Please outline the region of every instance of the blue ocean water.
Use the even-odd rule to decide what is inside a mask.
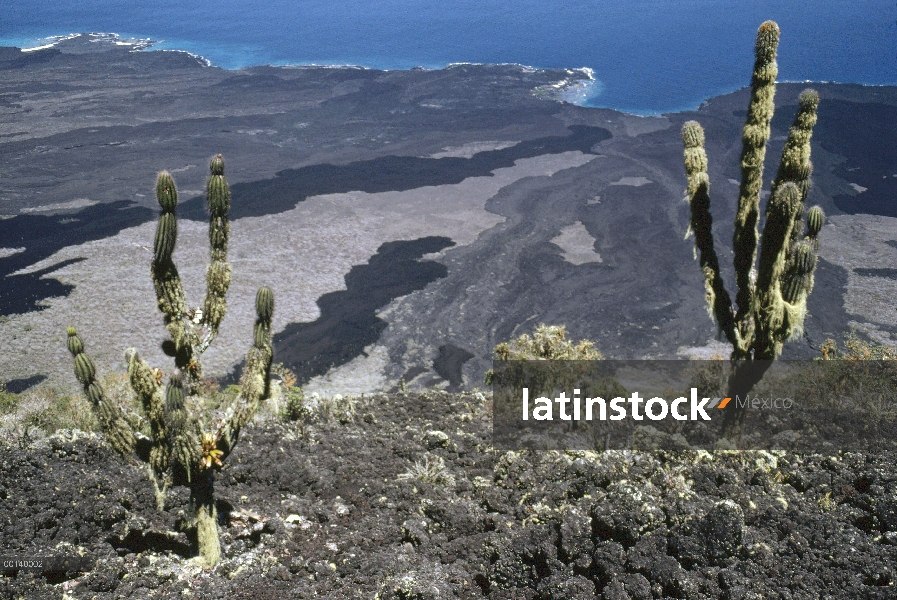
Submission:
[[[38,46],[48,37],[80,32],[114,32],[126,38],[148,38],[160,41],[153,48],[188,50],[227,70],[262,64],[351,64],[384,69],[439,68],[454,62],[518,63],[536,67],[592,68],[596,80],[583,104],[648,114],[693,108],[708,97],[737,89],[749,83],[754,35],[761,21],[775,19],[783,30],[779,51],[779,81],[834,81],[877,85],[897,84],[897,6],[893,0],[627,0],[623,2],[606,0],[454,0],[450,2],[411,0],[221,0],[217,2],[134,0],[4,0],[0,25],[0,45]]]

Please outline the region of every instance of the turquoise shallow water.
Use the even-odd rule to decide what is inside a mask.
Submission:
[[[415,0],[383,0],[327,2],[322,0],[222,0],[213,4],[189,0],[173,3],[154,0],[138,3],[121,0],[73,1],[6,0],[0,25],[0,45],[34,46],[46,42],[45,38],[79,32],[115,32],[124,37],[158,39],[155,48],[186,50],[203,56],[214,64],[229,69],[260,64],[350,64],[378,68],[442,67],[452,62],[517,63],[538,67],[591,68],[597,80],[581,103],[646,114],[693,108],[706,98],[742,87],[749,82],[754,32],[763,20],[776,19],[783,31],[779,53],[780,81],[835,81],[878,85],[897,84],[897,5],[889,0],[830,0],[822,3],[803,0],[630,0],[624,3],[601,0],[566,0],[562,3],[541,0],[456,0],[449,3]]]

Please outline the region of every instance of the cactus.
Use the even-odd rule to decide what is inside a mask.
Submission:
[[[807,224],[808,230],[807,237],[812,241],[814,250],[818,250],[818,235],[822,228],[825,220],[825,215],[821,207],[815,205],[807,214]]]
[[[813,288],[813,273],[817,265],[816,238],[824,220],[822,210],[816,206],[807,213],[808,235],[804,236],[804,204],[809,190],[811,139],[819,98],[815,91],[807,89],[799,96],[799,108],[788,135],[766,209],[763,236],[759,236],[759,212],[766,144],[770,135],[770,124],[774,110],[775,79],[777,74],[776,53],[780,30],[774,21],[766,21],[758,29],[750,102],[742,137],[741,176],[733,240],[735,278],[737,289],[734,305],[722,279],[713,239],[704,131],[696,121],[689,121],[683,125],[684,162],[688,185],[686,195],[691,207],[690,230],[695,236],[696,251],[704,277],[708,311],[731,346],[734,370],[729,382],[729,395],[744,394],[761,378],[765,369],[758,361],[770,361],[780,356],[785,341],[801,335],[806,311],[806,300]],[[744,412],[731,408],[725,415],[723,433],[728,437],[739,434]]]
[[[210,216],[209,235],[211,254],[211,262],[207,271],[207,291],[203,305],[203,319],[212,332],[217,332],[226,311],[225,296],[230,284],[230,267],[226,260],[229,231],[228,213],[230,206],[230,192],[224,174],[224,162],[220,153],[210,163],[210,175],[207,185],[207,197]]]
[[[231,452],[243,427],[251,420],[261,402],[269,395],[271,361],[273,357],[271,330],[274,302],[272,290],[265,287],[259,289],[256,300],[257,317],[252,345],[247,356],[238,396],[223,418],[211,423],[202,420],[188,409],[187,398],[197,394],[201,380],[200,357],[216,336],[225,312],[225,297],[230,281],[230,266],[226,261],[230,193],[223,175],[223,158],[219,155],[211,160],[208,190],[210,217],[209,233],[211,259],[207,272],[207,289],[203,310],[188,311],[182,284],[173,260],[177,230],[177,190],[171,175],[163,170],[157,177],[156,192],[161,211],[157,228],[151,271],[158,303],[171,339],[162,344],[174,357],[175,366],[163,391],[163,372],[150,367],[132,348],[125,352],[130,384],[149,422],[150,438],[135,430],[119,405],[109,402],[96,377],[96,369],[74,327],[67,327],[67,346],[73,357],[75,374],[97,416],[105,436],[115,450],[128,459],[142,458],[148,462],[148,471],[155,488],[158,509],[163,510],[166,490],[172,484],[189,486],[195,514],[196,539],[201,560],[211,567],[221,558],[214,495],[213,472]]]
[[[77,378],[84,388],[85,395],[93,408],[96,415],[110,445],[123,456],[130,456],[135,448],[135,436],[120,407],[109,402],[102,387],[96,379],[96,371],[92,361],[84,351],[84,344],[74,327],[68,327],[67,331],[68,339],[68,347],[74,358],[75,372]]]
[[[154,248],[156,261],[161,262],[170,261],[175,246],[177,235],[177,222],[174,214],[169,212],[161,215],[159,221],[156,234]]]
[[[177,196],[176,187],[170,174],[166,171],[163,171],[158,174],[156,190],[157,199],[164,213],[173,213],[177,205]]]
[[[258,316],[260,322],[264,322],[269,324],[273,313],[274,303],[273,294],[269,288],[260,288],[257,294],[256,303],[256,308]]]
[[[805,241],[797,243],[792,251],[792,254],[796,272],[800,274],[809,274],[814,272],[818,261],[817,256],[813,248],[809,242]]]

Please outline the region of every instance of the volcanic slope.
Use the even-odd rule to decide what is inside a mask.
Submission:
[[[155,218],[154,177],[159,168],[171,170],[181,190],[180,231],[176,258],[191,303],[198,304],[208,252],[201,195],[211,154],[222,152],[233,191],[230,311],[204,364],[209,375],[232,374],[251,339],[253,292],[266,284],[276,291],[275,346],[277,358],[296,370],[309,390],[368,391],[393,389],[402,378],[413,386],[473,387],[481,382],[495,343],[531,330],[538,322],[566,323],[571,337],[593,339],[606,355],[616,357],[668,357],[713,352],[715,331],[703,308],[703,283],[685,234],[687,223],[679,128],[686,119],[698,118],[707,130],[715,225],[725,265],[736,191],[738,144],[747,99],[746,90],[713,99],[696,112],[645,118],[560,102],[555,94],[587,76],[579,70],[536,70],[510,65],[456,65],[445,69],[384,72],[364,69],[260,67],[234,72],[211,67],[182,52],[139,52],[82,36],[38,52],[0,51],[5,86],[0,112],[1,274],[0,369],[21,386],[42,380],[74,387],[63,336],[66,325],[77,325],[101,371],[121,370],[123,349],[135,345],[152,364],[167,365],[159,347],[164,334],[147,273]],[[822,234],[821,259],[804,340],[790,345],[791,356],[810,356],[825,337],[838,337],[853,324],[886,343],[896,331],[889,299],[894,280],[887,268],[897,256],[897,220],[881,209],[897,174],[892,149],[870,128],[851,128],[856,121],[891,125],[897,100],[895,88],[821,85],[820,121],[814,140],[814,186],[810,202],[824,205],[830,218]],[[801,86],[780,84],[769,163],[777,159]],[[860,246],[876,255],[871,263],[854,250]]]

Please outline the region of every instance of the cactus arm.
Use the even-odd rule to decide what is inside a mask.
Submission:
[[[793,181],[801,191],[801,206],[795,218],[790,240],[792,245],[801,239],[804,232],[803,218],[805,211],[804,203],[807,197],[810,185],[810,176],[812,172],[811,153],[811,139],[814,127],[817,121],[817,109],[819,101],[818,93],[811,89],[806,89],[799,96],[799,107],[785,143],[776,177],[772,183],[771,189],[773,194],[778,187],[788,181]]]
[[[222,452],[221,460],[227,457],[238,440],[241,429],[251,420],[262,400],[268,397],[270,392],[270,370],[273,357],[273,349],[271,341],[271,321],[273,314],[274,303],[273,294],[269,288],[263,287],[258,290],[256,301],[257,318],[254,329],[254,345],[248,352],[240,384],[241,388],[239,396],[228,410],[224,423],[218,432],[219,448]]]
[[[709,181],[707,159],[704,147],[704,131],[696,121],[689,121],[683,126],[682,135],[684,146],[684,160],[688,183],[687,196],[691,209],[690,230],[694,233],[696,249],[699,255],[701,269],[705,278],[705,288],[708,310],[729,342],[734,346],[738,346],[737,332],[734,326],[734,315],[730,298],[721,276],[718,257],[715,251],[712,230],[712,218],[709,208]]]
[[[807,309],[807,300],[814,286],[814,276],[818,261],[814,244],[812,240],[805,240],[798,243],[788,272],[783,279],[783,297],[785,309],[781,326],[777,334],[777,338],[781,343],[799,336],[803,333],[803,327]]]
[[[176,369],[170,376],[165,393],[165,416],[168,427],[169,441],[171,449],[171,462],[179,467],[189,483],[192,481],[199,466],[201,455],[200,428],[194,417],[188,413],[185,404],[185,395],[183,385],[183,377],[180,371]]]
[[[92,361],[84,351],[83,342],[74,327],[67,327],[68,348],[74,359],[75,373],[76,377],[83,387],[85,394],[93,409],[108,442],[118,453],[127,458],[132,456],[135,446],[135,436],[120,407],[107,398],[102,387],[96,379],[96,370]]]
[[[754,325],[749,317],[753,304],[754,287],[751,274],[756,260],[758,237],[759,204],[766,145],[770,135],[770,124],[774,109],[775,80],[777,75],[776,52],[779,39],[779,28],[773,21],[766,21],[758,29],[755,48],[755,62],[751,85],[751,98],[742,137],[741,178],[733,239],[734,263],[737,287],[736,301],[737,307],[736,320],[742,340],[752,338]]]
[[[818,235],[824,225],[825,217],[823,209],[819,206],[813,206],[807,213],[807,234],[806,238],[813,244],[813,248],[818,251]]]
[[[164,316],[166,326],[173,340],[176,367],[186,370],[191,379],[188,383],[192,390],[193,383],[201,378],[201,366],[198,361],[195,349],[200,340],[187,315],[186,300],[181,280],[172,258],[177,236],[177,222],[175,212],[177,205],[177,190],[172,177],[167,171],[161,171],[157,177],[156,194],[161,210],[156,232],[154,246],[154,256],[151,267],[151,273],[157,298],[158,307]]]
[[[768,292],[778,283],[784,270],[789,248],[788,243],[793,225],[794,215],[800,208],[800,192],[796,184],[792,182],[787,182],[779,188],[771,199],[767,207],[766,222],[764,227],[756,285],[757,290]]]
[[[210,175],[207,185],[207,197],[210,216],[209,227],[209,237],[211,253],[211,261],[207,269],[207,288],[204,304],[203,323],[208,325],[210,331],[199,347],[204,350],[215,336],[226,311],[225,295],[229,289],[231,270],[227,260],[227,249],[229,233],[229,225],[228,216],[230,204],[230,191],[224,175],[223,157],[219,154],[210,162]]]
[[[186,310],[186,300],[180,277],[172,259],[177,237],[177,222],[175,214],[177,203],[177,190],[172,177],[166,170],[157,175],[156,194],[161,210],[154,242],[154,256],[151,269],[159,309],[163,314],[168,328],[177,349],[183,348],[185,341],[185,329],[182,321]]]
[[[816,240],[824,215],[817,206],[806,217],[812,243],[800,241],[804,233],[805,201],[809,190],[812,167],[810,160],[812,131],[817,119],[818,93],[808,88],[799,95],[799,107],[784,147],[777,174],[771,185],[772,194],[767,213],[767,228],[781,229],[785,223],[774,223],[785,204],[773,206],[781,192],[787,192],[787,205],[793,204],[790,232],[784,244],[779,248],[779,238],[767,239],[766,227],[764,231],[763,244],[765,249],[768,241],[775,248],[770,281],[762,273],[770,264],[764,266],[762,256],[757,288],[764,286],[764,302],[758,302],[758,331],[755,358],[772,359],[780,355],[784,341],[801,334],[806,313],[806,299],[812,290],[817,259],[815,251],[818,244]],[[770,289],[772,285],[778,286],[778,292]]]
[[[794,182],[786,182],[777,189],[767,207],[754,299],[755,303],[754,318],[756,325],[754,345],[754,359],[769,360],[776,358],[780,354],[782,343],[781,331],[785,310],[781,292],[781,282],[789,252],[789,245],[795,216],[800,210],[801,192]]]
[[[165,420],[165,406],[161,382],[161,371],[152,369],[139,355],[134,349],[128,349],[125,354],[130,383],[137,396],[150,423],[152,442],[152,447],[150,451],[150,464],[156,479],[163,479],[169,465],[170,455],[170,447],[168,441],[168,430]]]
[[[805,89],[800,95],[798,101],[799,106],[785,143],[776,177],[772,184],[773,192],[780,185],[787,181],[794,181],[802,192],[801,200],[805,201],[807,190],[806,186],[810,173],[806,172],[810,169],[811,141],[813,129],[817,121],[817,110],[819,102],[819,97],[817,91],[810,89]]]

